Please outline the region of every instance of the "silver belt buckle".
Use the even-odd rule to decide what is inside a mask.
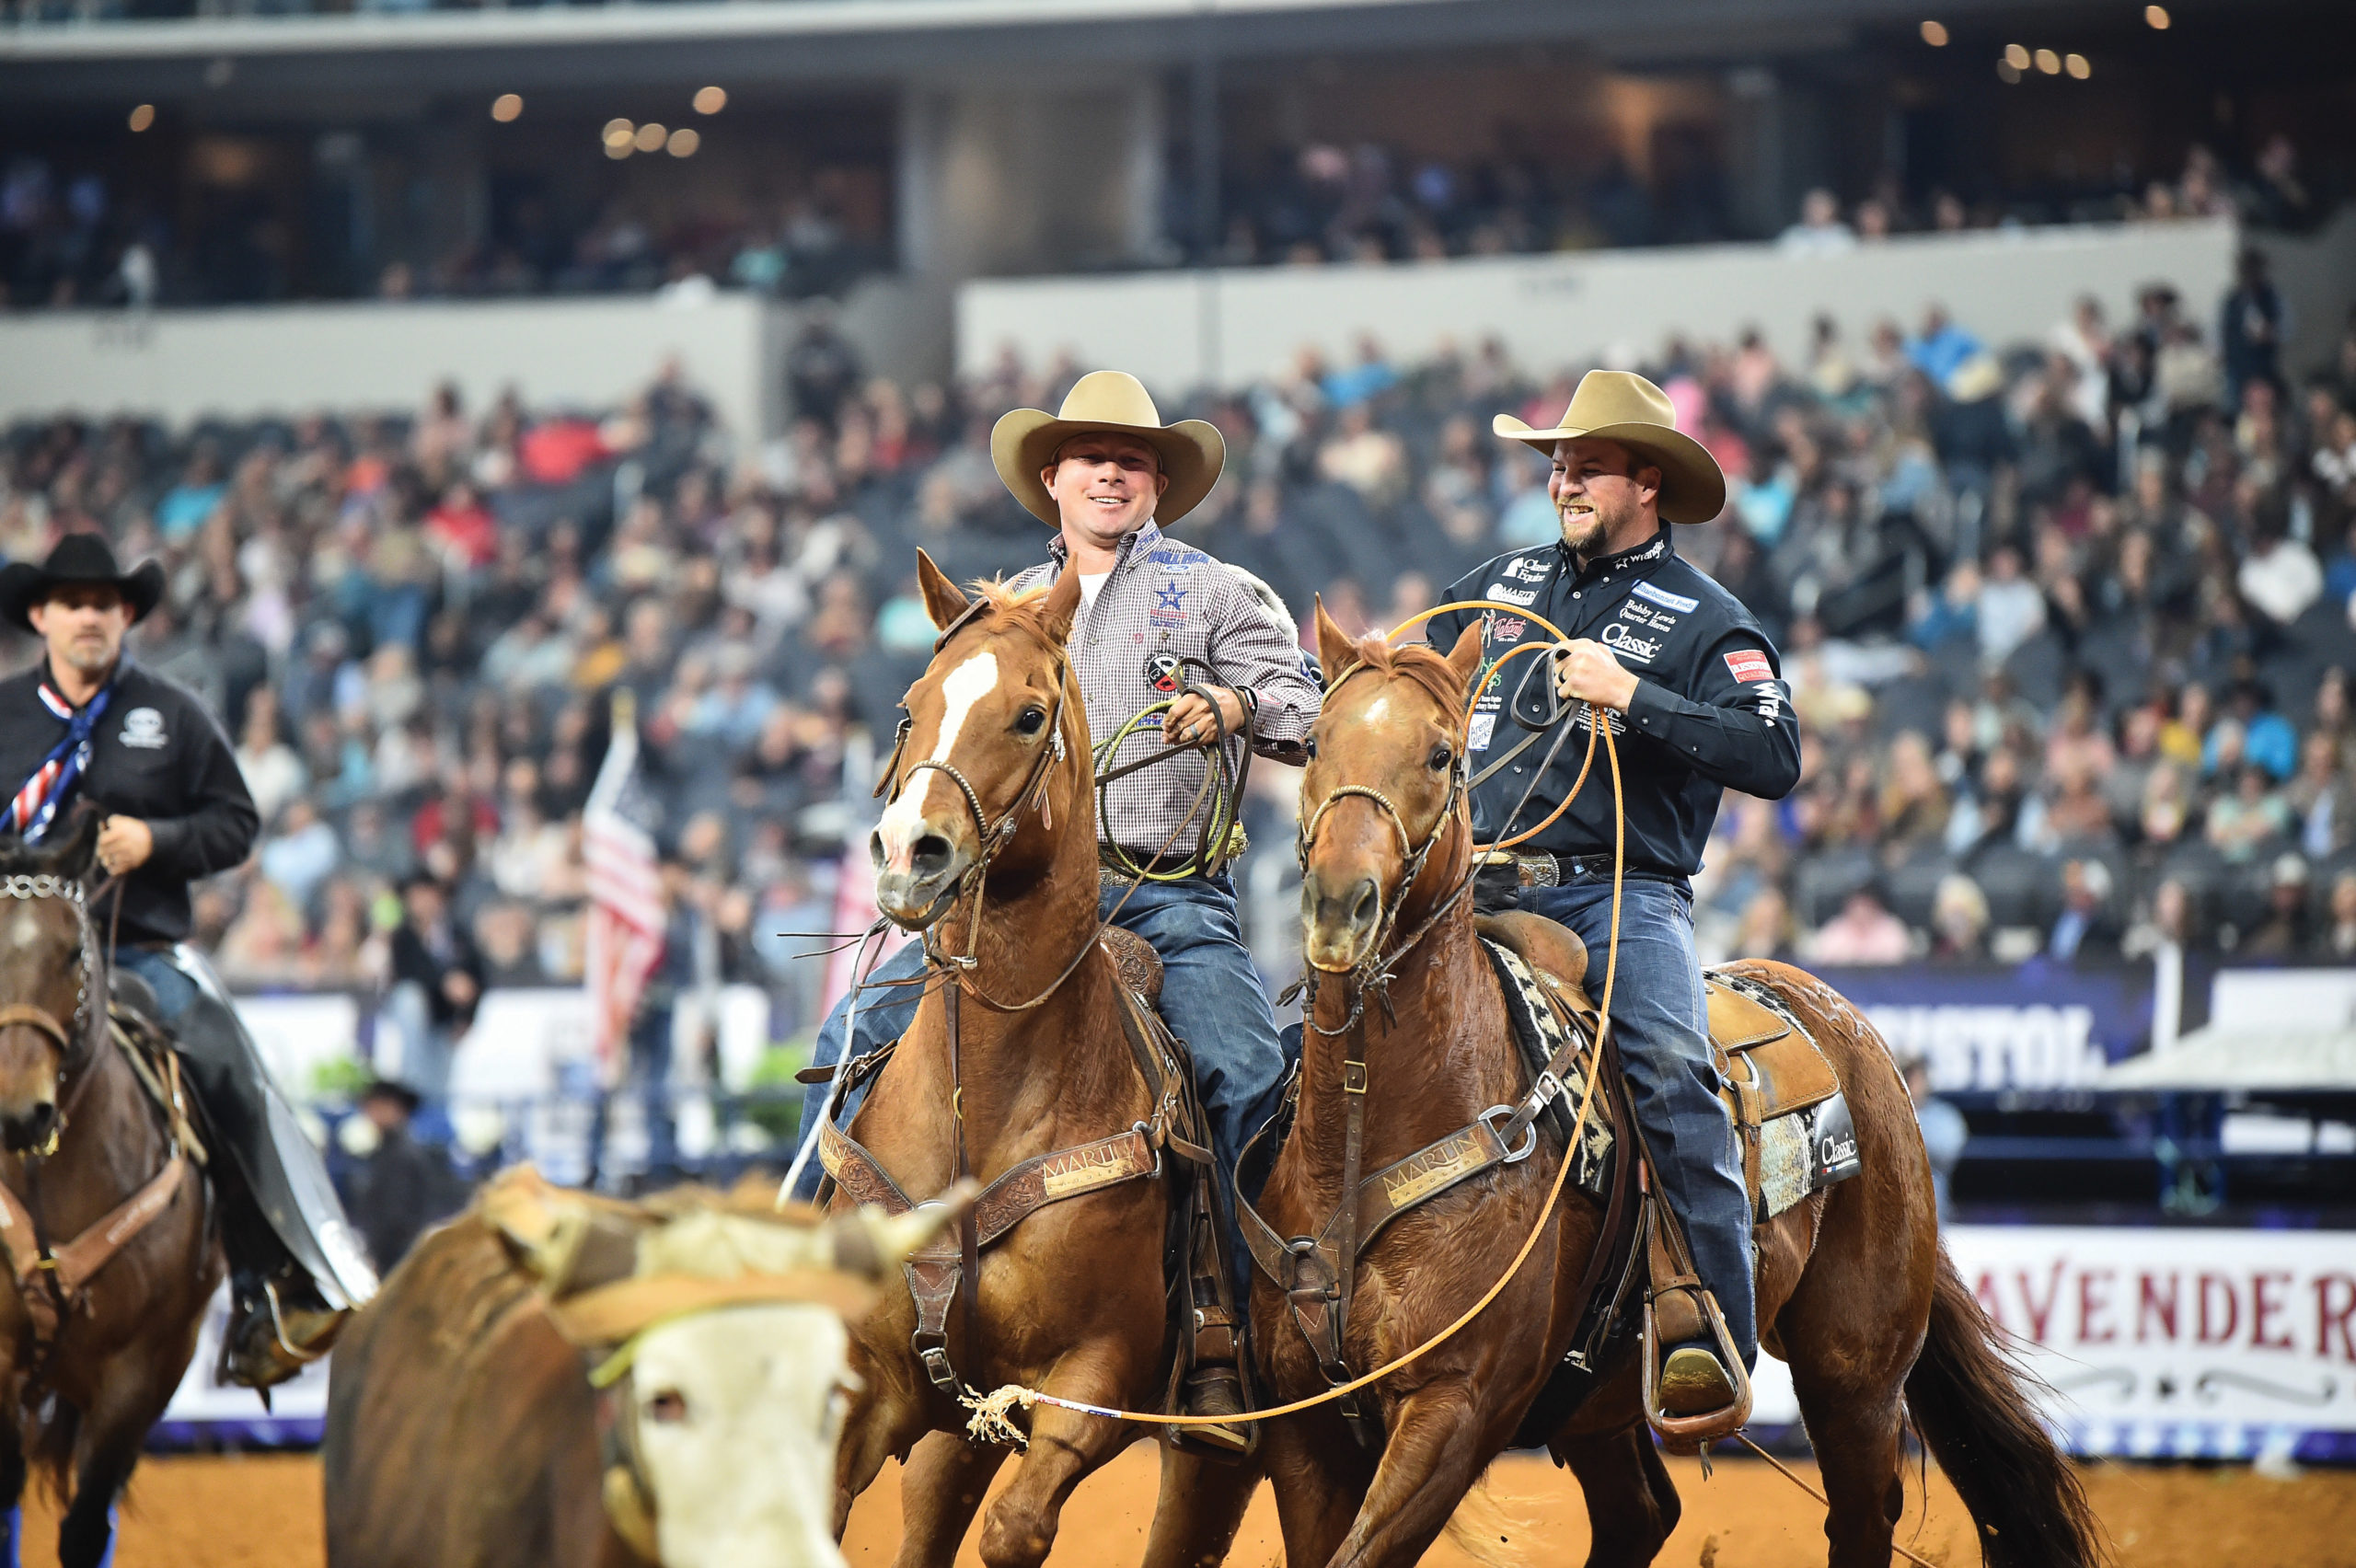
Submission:
[[[1558,859],[1549,852],[1517,856],[1519,882],[1524,886],[1552,887],[1560,885]]]

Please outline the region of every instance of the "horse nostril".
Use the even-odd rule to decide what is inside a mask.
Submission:
[[[884,868],[887,855],[880,828],[871,833],[868,846],[872,866],[879,871]]]
[[[938,835],[928,834],[918,838],[912,847],[911,865],[919,874],[928,875],[945,867],[952,855],[951,846],[945,838]]]
[[[12,1150],[19,1151],[37,1148],[46,1143],[57,1122],[57,1111],[53,1102],[40,1101],[18,1115],[9,1117],[0,1124],[0,1142]]]
[[[1360,882],[1357,897],[1352,904],[1350,917],[1353,926],[1361,927],[1372,924],[1379,911],[1380,893],[1376,884],[1370,878]]]

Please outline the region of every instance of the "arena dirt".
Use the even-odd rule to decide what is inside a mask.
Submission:
[[[2356,1473],[2316,1471],[2293,1481],[2268,1480],[2238,1468],[2096,1466],[2088,1481],[2126,1568],[2306,1568],[2356,1562]],[[117,1568],[324,1568],[318,1468],[307,1456],[152,1459],[142,1466],[123,1528]],[[1825,1561],[1819,1508],[1760,1462],[1724,1461],[1705,1484],[1692,1461],[1671,1461],[1686,1516],[1659,1562],[1666,1568],[1803,1568]],[[1155,1454],[1141,1446],[1080,1489],[1066,1515],[1053,1568],[1098,1568],[1138,1562],[1155,1493]],[[1493,1484],[1502,1505],[1524,1520],[1530,1564],[1578,1561],[1586,1548],[1584,1514],[1574,1482],[1540,1460],[1516,1458],[1499,1466]],[[1960,1506],[1934,1471],[1929,1516],[1917,1533],[1918,1501],[1911,1482],[1902,1539],[1931,1561],[1961,1568],[1977,1562]],[[884,1568],[897,1533],[896,1471],[888,1471],[855,1513],[845,1551],[852,1568]],[[1263,1568],[1280,1560],[1273,1504],[1262,1490],[1230,1561],[1241,1568]],[[38,1500],[29,1506],[24,1568],[54,1568],[54,1516]],[[1445,1543],[1426,1561],[1456,1568],[1472,1561]],[[969,1548],[960,1565],[979,1562]]]

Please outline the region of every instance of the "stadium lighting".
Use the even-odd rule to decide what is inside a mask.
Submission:
[[[634,139],[636,149],[641,152],[651,153],[660,150],[664,146],[668,135],[666,128],[656,122],[647,122],[640,127]]]
[[[1937,20],[1926,19],[1920,24],[1921,37],[1925,43],[1933,47],[1945,47],[1949,41],[1948,29]]]
[[[2008,59],[2000,59],[1996,66],[1997,73],[2001,79],[2009,85],[2017,85],[2023,78],[2023,72]]]
[[[524,110],[524,100],[519,94],[509,92],[497,96],[491,108],[491,115],[494,121],[502,123],[512,122],[519,118]]]
[[[636,133],[635,124],[625,118],[618,117],[606,122],[601,133],[601,138],[606,144],[629,143],[634,139]]]
[[[692,128],[680,128],[671,132],[666,144],[668,152],[676,158],[684,158],[693,156],[700,144],[700,134]]]
[[[2035,60],[2037,67],[2041,73],[2050,75],[2060,75],[2063,67],[2059,53],[2049,48],[2041,48],[2036,52]]]
[[[2082,54],[2072,52],[2064,57],[2064,65],[2069,75],[2077,80],[2087,80],[2091,74],[2090,62]]]
[[[2146,6],[2143,13],[2146,23],[2155,30],[2165,30],[2170,27],[2172,18],[2167,9],[2162,6],[2154,4]]]
[[[2007,45],[2004,52],[2004,61],[2016,72],[2026,71],[2031,63],[2030,52],[2025,46],[2016,43]]]
[[[718,114],[726,107],[728,96],[724,88],[715,85],[699,88],[693,97],[692,105],[698,113],[707,115]]]
[[[155,121],[156,112],[154,106],[148,103],[143,103],[134,107],[130,112],[128,118],[128,129],[134,133],[143,133],[151,128]]]

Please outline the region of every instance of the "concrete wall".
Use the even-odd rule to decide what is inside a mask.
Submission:
[[[209,310],[36,312],[0,316],[0,423],[69,410],[98,417],[128,411],[181,424],[200,416],[292,415],[309,409],[402,409],[421,407],[434,385],[454,380],[478,410],[513,384],[531,408],[610,409],[643,386],[674,356],[733,432],[754,439],[778,431],[784,421],[780,363],[803,319],[798,308],[743,294],[713,294],[686,300],[646,297],[306,305]],[[915,379],[945,372],[945,310],[892,282],[864,285],[839,312],[840,326],[876,370]]]
[[[2302,236],[2269,235],[2253,236],[2253,243],[2268,254],[2274,280],[2290,307],[2292,324],[2283,356],[2284,368],[2293,380],[2333,365],[2356,302],[2356,207],[2349,207],[2316,235]]]
[[[1737,245],[1351,267],[1276,268],[1095,278],[981,281],[963,284],[957,303],[957,364],[979,371],[1011,342],[1034,364],[1068,348],[1081,365],[1126,367],[1163,390],[1243,384],[1280,366],[1309,343],[1339,360],[1353,356],[1359,334],[1371,333],[1391,355],[1412,361],[1450,342],[1467,350],[1494,333],[1522,363],[1539,369],[1653,353],[1671,332],[1726,341],[1755,324],[1788,363],[1805,355],[1814,317],[1831,314],[1855,351],[1878,319],[1894,318],[1911,333],[1932,300],[1994,345],[2042,339],[2083,293],[2097,294],[2116,323],[2128,318],[2138,284],[2165,279],[2205,320],[2231,280],[2236,231],[2223,221],[1910,236],[1832,257],[1785,256],[1772,245]]]

